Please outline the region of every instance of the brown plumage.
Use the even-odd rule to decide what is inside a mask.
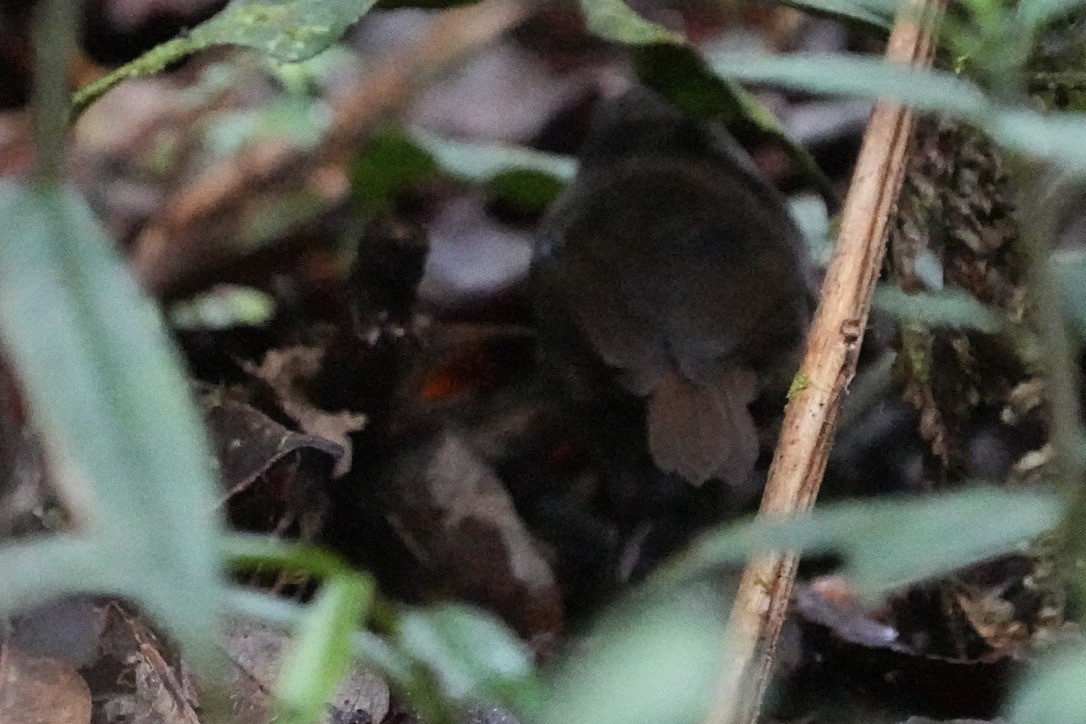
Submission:
[[[778,193],[758,177],[744,151],[722,129],[687,118],[652,92],[637,90],[600,107],[584,148],[577,177],[544,219],[536,246],[532,274],[544,345],[563,346],[574,337],[611,371],[623,388],[646,399],[647,446],[659,468],[698,484],[714,477],[738,486],[746,480],[758,455],[758,435],[748,407],[772,375],[793,360],[805,334],[810,305],[806,248]]]

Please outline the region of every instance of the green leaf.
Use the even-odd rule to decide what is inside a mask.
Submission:
[[[406,8],[441,9],[453,8],[476,3],[481,0],[380,0],[377,5],[377,9],[388,10]]]
[[[526,169],[517,169],[500,172],[486,183],[486,190],[489,196],[501,199],[522,211],[536,213],[543,212],[560,194],[564,186],[563,182],[552,176],[542,172]]]
[[[350,638],[350,647],[353,657],[363,666],[381,674],[388,682],[410,699],[412,707],[424,721],[455,721],[453,708],[432,679],[415,662],[399,649],[392,646],[372,632],[363,629],[355,631]],[[290,629],[299,626],[308,613],[308,609],[296,603],[268,594],[247,589],[234,588],[230,593],[229,603],[234,613],[257,621],[266,626],[278,629]]]
[[[199,294],[189,299],[175,303],[169,308],[169,316],[174,328],[188,330],[209,329],[222,330],[240,326],[255,326],[269,323],[275,314],[275,300],[269,295],[255,288],[232,285],[220,285],[207,292]]]
[[[638,77],[646,86],[659,93],[690,115],[718,122],[727,125],[733,125],[744,117],[744,106],[740,98],[741,88],[737,84],[714,73],[700,56],[690,46],[653,45],[635,49],[634,62]]]
[[[993,112],[985,124],[979,124],[999,143],[1005,147],[1038,159],[1047,159],[1070,170],[1078,172],[1086,171],[1086,143],[1082,143],[1086,135],[1086,114],[1068,112],[1041,114],[1026,108],[1013,108]]]
[[[1080,647],[1049,656],[1024,680],[1014,693],[1008,706],[1007,717],[1008,724],[1049,724],[1053,722],[1069,722],[1080,721],[1086,708],[1086,688],[1082,685],[1086,678],[1086,649]]]
[[[222,44],[231,44],[250,47],[282,62],[296,62],[308,59],[325,50],[340,38],[347,28],[373,7],[375,0],[233,0],[226,8],[191,31],[189,36],[203,47]]]
[[[388,129],[374,137],[356,160],[351,171],[352,186],[356,202],[361,209],[370,213],[387,208],[405,190],[440,171],[463,181],[487,185],[490,192],[530,211],[544,208],[576,173],[576,161],[565,156],[505,145],[455,141],[418,128],[406,132]]]
[[[342,574],[334,577],[325,582],[314,602],[310,605],[293,638],[283,662],[276,691],[276,700],[281,722],[288,724],[310,724],[317,721],[329,703],[351,662],[351,635],[360,624],[373,595],[373,584],[370,578],[355,574]]]
[[[300,627],[303,620],[309,613],[309,608],[274,595],[249,589],[235,588],[230,591],[228,602],[233,612],[259,622],[270,627],[284,630]],[[386,642],[367,630],[356,630],[350,638],[350,647],[353,657],[364,666],[375,669],[391,681],[404,686],[410,683],[412,674],[410,661],[400,652],[389,647]]]
[[[838,203],[831,183],[808,152],[791,141],[772,112],[736,83],[715,75],[698,53],[681,35],[647,22],[618,0],[581,0],[582,9],[593,32],[611,40],[637,46],[634,60],[639,78],[646,86],[655,90],[690,115],[730,125],[742,119],[751,123],[778,143],[798,169],[817,189],[831,207]]]
[[[212,46],[229,44],[250,47],[282,62],[297,62],[311,58],[334,44],[349,27],[372,8],[377,0],[232,0],[222,11],[194,28],[186,35],[166,42],[76,92],[73,101],[76,115],[125,79],[156,73],[191,54]]]
[[[1030,30],[1036,30],[1062,17],[1070,14],[1086,5],[1086,0],[1021,0],[1017,5],[1017,16]]]
[[[109,552],[96,541],[85,536],[77,537],[64,533],[43,538],[10,542],[0,545],[0,571],[3,571],[4,585],[0,587],[0,617],[21,608],[31,607],[57,597],[88,590],[107,592],[114,590],[116,576],[109,563]]]
[[[1051,260],[1053,273],[1058,281],[1062,294],[1065,316],[1080,341],[1086,341],[1086,252],[1079,250],[1062,250],[1053,254]]]
[[[817,93],[853,95],[873,99],[891,99],[919,110],[943,113],[972,124],[984,130],[1005,148],[1039,159],[1047,159],[1073,170],[1086,170],[1086,144],[1081,142],[1086,135],[1086,113],[1041,114],[1024,107],[1002,107],[993,103],[976,84],[950,73],[905,66],[875,58],[833,54],[798,53],[776,56],[758,52],[729,51],[712,55],[709,62],[715,71],[732,78],[750,82],[776,84]]]
[[[818,15],[839,19],[856,21],[883,30],[890,30],[897,10],[897,3],[892,0],[780,0],[781,4]]]
[[[209,670],[218,659],[216,636],[224,591],[218,547],[219,521],[214,512],[218,491],[202,424],[195,411],[176,356],[153,304],[146,298],[84,202],[68,191],[49,188],[27,188],[10,181],[0,181],[0,218],[6,220],[0,234],[0,336],[25,393],[36,425],[42,432],[56,482],[84,533],[95,538],[111,580],[125,593],[150,609],[182,644],[193,663]]]
[[[873,596],[907,583],[928,578],[992,557],[1019,549],[1024,542],[1058,524],[1063,505],[1055,496],[986,488],[979,488],[936,497],[841,504],[816,510],[812,515],[780,521],[753,521],[728,527],[701,540],[674,568],[661,576],[661,582],[682,578],[727,563],[740,563],[754,554],[768,550],[795,550],[841,554],[847,559],[846,569],[862,593]]]
[[[988,306],[960,290],[944,290],[936,292],[908,293],[893,284],[880,284],[876,289],[872,307],[902,320],[921,321],[931,326],[973,329],[988,333],[997,333],[1005,327],[1006,319],[998,310]]]
[[[223,551],[235,566],[242,568],[272,567],[282,570],[300,572],[320,578],[327,579],[348,574],[350,569],[343,560],[334,554],[314,546],[264,535],[232,533],[223,539]]]
[[[918,109],[943,112],[962,118],[984,119],[991,111],[991,104],[981,89],[971,82],[950,73],[914,68],[873,57],[839,54],[811,53],[795,53],[781,55],[744,51],[726,51],[712,54],[708,59],[710,66],[717,72],[727,77],[749,82],[776,84],[817,93],[851,95],[875,99],[887,98],[898,101]]]
[[[528,702],[535,696],[531,653],[523,642],[496,620],[484,614],[460,605],[444,605],[426,610],[414,610],[404,614],[399,631],[399,644],[406,652],[429,667],[437,677],[447,695],[457,701],[478,701],[495,700]]]
[[[410,130],[410,137],[431,155],[435,161],[446,173],[466,181],[477,182],[486,182],[503,173],[516,170],[532,171],[549,176],[562,183],[572,179],[576,172],[576,161],[567,156],[500,144],[465,142],[449,139],[419,128]]]
[[[409,136],[398,130],[385,130],[373,136],[352,163],[349,173],[353,197],[356,205],[364,212],[370,214],[385,210],[393,203],[398,195],[415,184],[433,175],[439,166],[431,154],[422,148]]]
[[[666,722],[677,724],[703,721],[725,644],[723,609],[718,595],[704,587],[670,594],[661,601],[629,603],[613,612],[587,636],[572,659],[561,666],[551,679],[545,707],[541,715],[532,719],[543,724],[565,724],[569,722],[591,722],[595,724],[656,724]]]
[[[646,20],[632,10],[621,0],[579,0],[588,30],[598,36],[611,41],[636,45],[663,43],[684,44],[686,39],[680,34]]]

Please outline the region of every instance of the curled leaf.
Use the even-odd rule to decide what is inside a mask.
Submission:
[[[639,45],[662,43],[677,44],[685,44],[685,39],[682,35],[647,20],[633,11],[621,0],[580,0],[580,5],[588,29],[593,33],[605,39],[617,42]]]

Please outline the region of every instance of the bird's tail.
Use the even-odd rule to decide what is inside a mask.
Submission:
[[[697,486],[712,478],[719,478],[734,488],[744,486],[760,453],[756,427],[747,406],[757,397],[757,379],[753,372],[739,368],[733,368],[709,381],[691,381],[677,369],[671,367],[659,380],[650,394],[647,406],[647,428],[649,448],[656,465],[665,472],[675,472]]]

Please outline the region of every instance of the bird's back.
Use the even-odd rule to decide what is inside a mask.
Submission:
[[[544,225],[555,240],[536,260],[536,272],[555,277],[567,312],[609,365],[627,370],[669,358],[688,369],[737,355],[755,357],[773,350],[761,350],[756,338],[760,330],[788,326],[792,338],[802,335],[802,310],[794,298],[785,298],[785,291],[804,284],[794,248],[799,234],[785,212],[711,163],[661,158],[626,160],[601,165],[582,173]],[[767,277],[782,280],[781,284],[765,285]]]
[[[652,93],[636,91],[602,108],[585,145],[577,177],[544,218],[535,251],[532,273],[544,350],[572,350],[560,367],[566,372],[586,357],[609,368],[623,388],[645,398],[647,447],[658,467],[697,484],[714,477],[739,487],[753,469],[759,450],[757,428],[748,408],[782,360],[791,360],[805,333],[809,305],[805,248],[780,194],[757,175],[753,165],[724,130],[690,119]]]

